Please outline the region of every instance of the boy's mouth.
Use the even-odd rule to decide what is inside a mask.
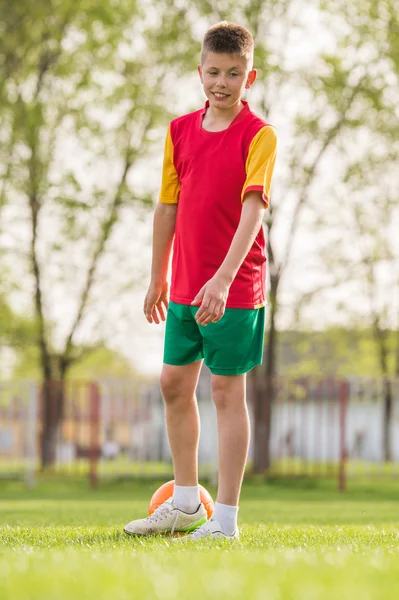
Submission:
[[[212,92],[215,97],[219,99],[223,99],[229,97],[229,95],[227,94],[225,94],[217,92]]]

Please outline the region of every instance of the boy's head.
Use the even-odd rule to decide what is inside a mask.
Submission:
[[[205,62],[207,53],[228,54],[238,56],[247,60],[248,64],[252,70],[254,46],[254,41],[251,33],[243,26],[225,21],[222,21],[209,28],[204,37],[201,54],[201,65]]]
[[[245,88],[249,88],[256,79],[256,72],[253,68],[253,62],[254,42],[251,33],[243,26],[223,21],[213,26],[206,32],[203,42],[201,54],[201,63],[197,68],[207,97],[212,105],[218,108],[230,108],[240,100]]]

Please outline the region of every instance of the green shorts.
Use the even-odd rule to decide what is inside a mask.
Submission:
[[[227,308],[222,318],[217,322],[203,326],[196,323],[195,316],[200,307],[170,302],[167,315],[164,350],[164,364],[182,366],[204,358],[206,364],[213,374],[222,375],[235,375],[245,373],[262,362],[264,336],[265,308],[253,309],[243,309]]]

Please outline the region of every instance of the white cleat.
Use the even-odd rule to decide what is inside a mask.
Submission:
[[[169,498],[160,506],[147,518],[132,521],[124,527],[124,532],[131,535],[147,535],[168,534],[172,535],[176,533],[189,533],[195,530],[207,521],[207,513],[202,503],[198,507],[197,511],[191,514],[180,510],[173,504],[173,498]]]
[[[222,530],[219,522],[211,519],[200,526],[194,531],[188,535],[181,539],[185,541],[197,541],[203,539],[223,539],[234,540],[239,538],[239,532],[238,528],[232,535],[226,535]]]

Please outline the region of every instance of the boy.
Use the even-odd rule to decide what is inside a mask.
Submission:
[[[244,27],[222,21],[210,28],[205,36],[198,71],[207,99],[205,108],[171,121],[166,138],[161,192],[154,216],[152,272],[150,285],[144,303],[144,313],[149,323],[164,321],[167,309],[164,360],[160,383],[165,405],[167,429],[173,460],[175,479],[174,495],[149,517],[125,525],[125,532],[138,535],[183,532],[193,539],[206,537],[235,539],[239,534],[237,523],[238,503],[249,444],[250,431],[245,392],[246,373],[262,361],[265,301],[265,243],[262,220],[267,205],[276,153],[276,136],[273,128],[252,112],[241,96],[254,83],[257,73],[253,66],[253,37]],[[211,371],[212,396],[217,409],[219,478],[218,494],[212,519],[208,520],[198,492],[197,452],[200,427],[195,392],[203,359]],[[173,241],[172,277],[169,303],[166,275]]]

